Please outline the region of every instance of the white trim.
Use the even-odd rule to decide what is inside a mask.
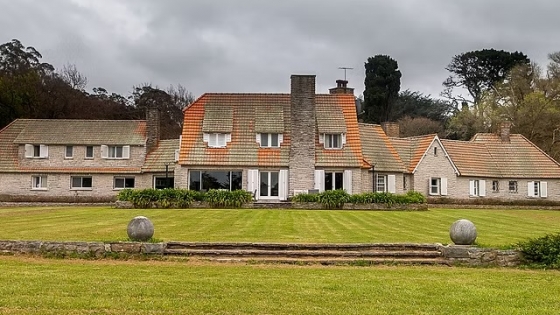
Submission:
[[[319,190],[320,193],[324,191],[325,190],[324,179],[325,174],[324,170],[315,170],[314,175],[314,189]]]
[[[352,194],[353,193],[352,184],[352,170],[344,170],[343,175],[343,188],[348,194]]]
[[[445,196],[449,195],[448,194],[447,185],[447,178],[440,178],[440,195]]]
[[[396,176],[394,175],[387,175],[387,191],[390,193],[396,193]]]

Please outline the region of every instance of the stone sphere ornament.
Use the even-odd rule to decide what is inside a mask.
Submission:
[[[145,242],[152,238],[154,231],[154,226],[152,222],[146,217],[142,216],[135,216],[129,223],[127,229],[127,233],[129,238],[134,241],[140,241]]]
[[[456,221],[451,225],[450,230],[450,237],[453,242],[457,245],[473,245],[477,237],[477,231],[475,225],[470,221],[465,219],[461,219]]]

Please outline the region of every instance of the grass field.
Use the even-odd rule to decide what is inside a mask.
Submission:
[[[275,210],[199,210],[115,209],[108,207],[41,207],[17,208],[0,208],[1,240],[52,240],[107,241],[126,240],[126,225],[134,216],[144,215],[151,219],[155,227],[154,238],[166,241],[288,242],[321,243],[391,242],[449,243],[448,229],[456,219],[467,218],[476,224],[478,232],[478,244],[485,246],[506,246],[531,237],[560,232],[560,211],[532,210],[472,210],[436,209],[418,212],[388,211],[343,211]]]
[[[161,261],[93,261],[59,260],[0,256],[0,314],[330,314],[557,314],[560,309],[560,272],[511,269],[495,269],[436,267],[384,266],[368,267],[344,267],[216,264]]]
[[[90,260],[63,260],[21,256],[0,256],[0,314],[336,314],[557,314],[560,307],[560,271],[538,270],[409,266],[308,266],[225,264],[192,261]],[[480,244],[491,246],[505,246],[527,238],[560,232],[560,212],[527,210],[465,210],[440,209],[423,212],[316,211],[278,210],[122,210],[105,207],[35,207],[31,208],[0,208],[0,240],[80,240],[105,241],[126,240],[126,225],[135,215],[146,215],[155,225],[155,237],[164,241],[178,240],[183,241],[318,242],[394,242],[449,243],[448,228],[458,218],[467,218],[477,225]]]

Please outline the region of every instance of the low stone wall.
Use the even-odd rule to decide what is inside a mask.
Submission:
[[[489,266],[512,267],[517,266],[521,264],[521,252],[514,250],[502,250],[487,248],[479,248],[474,246],[464,245],[449,245],[447,246],[441,246],[440,249],[443,257],[452,265],[481,266]]]
[[[14,255],[23,254],[32,255],[80,257],[85,258],[95,257],[100,258],[121,254],[134,255],[163,256],[168,247],[168,243],[112,242],[113,243],[91,242],[55,242],[33,241],[0,241],[0,254],[9,254]],[[465,246],[451,245],[445,246],[441,245],[437,247],[441,253],[443,259],[449,266],[489,266],[512,267],[517,266],[521,264],[521,255],[519,251],[511,250],[501,250],[486,248],[480,248],[472,246]]]
[[[371,210],[394,211],[428,211],[428,204],[380,204],[376,203],[370,204],[361,204],[345,203],[342,210]],[[307,202],[254,202],[245,204],[241,207],[244,209],[290,209],[313,210],[325,210],[325,207],[321,203]],[[191,209],[209,209],[213,207],[208,203],[195,201],[188,207]],[[113,205],[117,208],[126,209],[135,208],[131,202],[118,201]],[[156,204],[151,208],[157,208]]]

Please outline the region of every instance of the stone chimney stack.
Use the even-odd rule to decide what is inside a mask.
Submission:
[[[294,190],[306,190],[315,188],[314,187],[316,122],[315,101],[315,75],[291,75],[291,132],[289,160],[289,194],[293,195]]]
[[[388,137],[392,137],[396,138],[400,137],[400,128],[398,123],[394,122],[383,122],[381,125],[385,133]]]
[[[348,81],[346,80],[336,80],[337,86],[329,89],[330,94],[349,94],[354,95],[354,88],[351,88],[347,87]]]
[[[153,106],[148,106],[146,113],[146,134],[147,138],[146,142],[147,152],[149,152],[157,146],[160,139],[160,111],[157,107]]]
[[[511,122],[502,122],[500,125],[500,137],[502,142],[510,142],[511,126],[512,125]]]

